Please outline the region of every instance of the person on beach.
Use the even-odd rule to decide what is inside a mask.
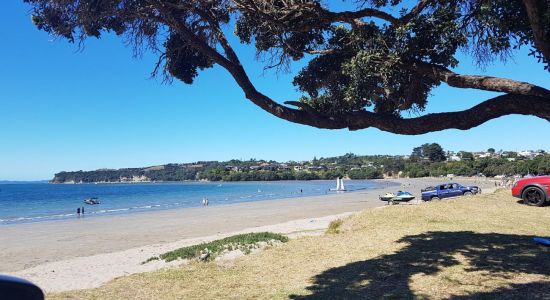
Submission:
[[[205,198],[205,206],[208,206],[209,205],[209,201],[208,198]]]
[[[80,216],[80,207],[78,207],[77,210],[77,215]]]
[[[81,209],[81,214],[84,215],[84,206],[82,206]]]
[[[205,206],[206,206],[206,199],[204,196],[202,200],[202,205]]]

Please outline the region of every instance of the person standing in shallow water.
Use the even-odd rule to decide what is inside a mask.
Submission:
[[[82,206],[81,209],[81,214],[84,215],[84,206]]]
[[[77,209],[77,215],[80,216],[80,210],[81,210],[79,206]]]

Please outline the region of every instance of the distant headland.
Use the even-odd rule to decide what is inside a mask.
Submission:
[[[550,174],[550,154],[543,150],[509,151],[497,151],[491,148],[486,151],[474,152],[458,151],[460,152],[444,151],[437,143],[422,145],[413,149],[412,155],[357,155],[350,153],[338,157],[317,158],[307,161],[295,161],[279,162],[271,160],[259,160],[201,161],[190,163],[177,163],[138,168],[108,169],[100,169],[92,171],[64,171],[56,174],[50,183],[101,183],[199,181],[265,181],[288,180],[316,180],[323,179],[330,180],[343,177],[351,179],[378,179],[386,177],[411,177],[444,176],[451,174],[458,176],[496,176],[536,174]]]

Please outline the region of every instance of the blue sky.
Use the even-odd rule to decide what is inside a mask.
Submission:
[[[204,160],[248,159],[303,160],[352,152],[359,154],[409,154],[413,147],[428,142],[438,142],[447,150],[483,150],[489,148],[517,150],[524,149],[550,149],[550,123],[533,117],[510,116],[491,121],[469,131],[449,130],[417,136],[402,136],[371,129],[352,132],[344,130],[321,130],[280,120],[264,112],[244,98],[243,93],[223,69],[217,67],[201,73],[193,86],[178,82],[168,85],[149,77],[156,58],[149,53],[138,59],[132,57],[132,49],[115,37],[106,36],[100,40],[87,39],[83,51],[63,40],[55,40],[35,28],[30,20],[29,7],[19,1],[7,1],[0,12],[0,37],[3,41],[0,53],[0,179],[19,180],[50,179],[57,171],[147,166],[165,163]],[[472,74],[488,74],[516,79],[550,87],[548,73],[523,51],[505,64],[498,62],[482,71],[465,60],[456,71]],[[261,91],[279,101],[296,99],[299,95],[290,83],[298,67],[294,65],[290,74],[263,73],[260,63],[254,60],[254,50],[245,46],[235,45],[253,81]],[[464,109],[491,97],[493,93],[470,90],[459,90],[442,86],[433,91],[427,112]]]

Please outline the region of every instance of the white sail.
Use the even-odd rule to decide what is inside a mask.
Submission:
[[[343,179],[339,178],[337,178],[337,182],[336,189],[334,190],[339,191],[343,191],[345,190],[343,182]]]

